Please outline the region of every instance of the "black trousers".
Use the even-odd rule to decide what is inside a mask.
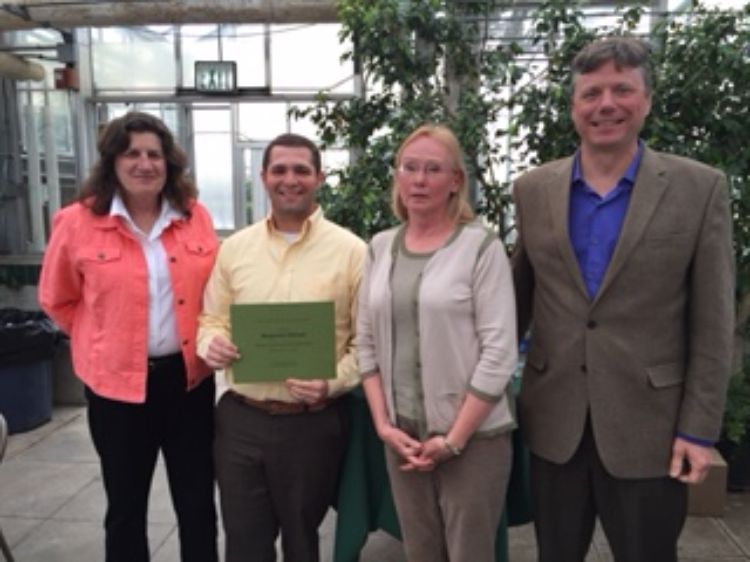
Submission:
[[[226,537],[226,562],[272,562],[276,560],[275,541],[280,531],[284,561],[291,562],[317,562],[319,558],[318,527],[335,497],[340,466],[348,436],[348,412],[344,403],[339,400],[322,411],[283,415],[272,415],[246,404],[227,392],[219,402],[216,413],[215,462],[220,493],[222,518]]]
[[[179,354],[153,362],[149,366],[146,403],[132,404],[103,398],[87,388],[89,426],[94,444],[100,458],[103,482],[107,498],[107,508],[105,520],[106,542],[106,562],[146,562],[150,559],[147,532],[147,508],[152,479],[159,451],[163,454],[173,503],[178,523],[182,562],[217,562],[217,536],[212,453],[214,384],[213,377],[206,379],[195,389],[186,392],[184,364]]]
[[[571,460],[562,465],[550,462],[531,454],[530,472],[535,518],[535,526],[540,562],[583,562],[590,547],[596,517],[598,516],[616,562],[677,562],[677,542],[686,518],[687,502],[687,485],[669,477],[640,479],[622,479],[611,476],[605,469],[597,451],[589,423],[580,444]]]

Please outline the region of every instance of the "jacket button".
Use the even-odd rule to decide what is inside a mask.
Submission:
[[[597,324],[594,320],[590,320],[587,324],[587,328],[592,329],[596,327],[597,325]]]
[[[584,364],[583,363],[580,367],[580,370],[585,373],[587,372],[587,366]]]
[[[104,260],[106,256],[105,255],[103,252],[99,252],[97,255],[97,258],[100,260]]]
[[[185,301],[184,299],[178,299],[178,305],[184,305]]]
[[[189,344],[189,340],[188,339],[184,339],[183,341],[182,339],[182,344],[183,346],[187,346]]]
[[[168,259],[170,259],[170,262],[175,263],[177,260],[178,259],[174,256],[172,256]]]

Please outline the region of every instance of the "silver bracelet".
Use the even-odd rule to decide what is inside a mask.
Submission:
[[[456,457],[461,455],[462,450],[451,443],[447,438],[448,437],[443,436],[443,444],[446,450],[452,455]]]

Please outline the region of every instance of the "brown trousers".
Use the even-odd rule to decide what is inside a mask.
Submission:
[[[226,537],[226,562],[271,562],[276,560],[275,541],[280,532],[284,560],[298,562],[319,562],[318,527],[335,497],[341,460],[348,438],[348,412],[341,400],[318,412],[286,415],[272,415],[237,400],[227,392],[219,402],[216,412],[215,452],[216,474],[219,486],[222,518]]]

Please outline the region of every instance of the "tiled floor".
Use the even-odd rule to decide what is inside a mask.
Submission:
[[[33,431],[11,436],[6,458],[0,468],[0,525],[18,562],[101,562],[103,549],[102,521],[104,504],[97,459],[89,439],[84,408],[56,408],[52,421]],[[690,518],[680,543],[681,562],[750,562],[750,494],[731,494],[723,518]],[[178,542],[163,469],[160,465],[157,471],[149,514],[149,532],[154,562],[179,562]],[[399,542],[383,533],[373,533],[360,557],[363,562],[403,562],[405,558]],[[535,544],[531,526],[510,529],[510,562],[529,562],[535,560]],[[335,516],[332,511],[321,528],[321,560],[330,562]],[[602,535],[598,531],[587,562],[607,562],[612,560]]]

